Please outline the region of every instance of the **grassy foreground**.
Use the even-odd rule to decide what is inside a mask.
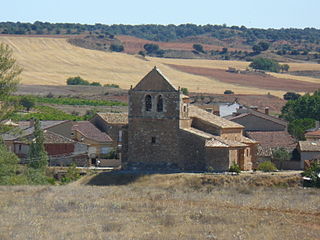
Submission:
[[[284,178],[288,184],[296,187],[257,187],[257,185],[267,186],[271,178],[265,176],[254,178],[246,176],[233,178],[233,176],[211,177],[207,175],[197,174],[152,175],[140,177],[129,176],[123,177],[118,176],[117,181],[112,182],[110,175],[102,174],[92,179],[83,179],[87,185],[82,185],[75,183],[65,186],[34,186],[0,187],[0,239],[142,239],[281,239],[320,239],[320,189],[304,189],[296,186],[297,176],[288,177],[276,176],[272,185],[284,186],[281,182]],[[96,186],[92,184],[101,184],[105,182],[105,186]]]

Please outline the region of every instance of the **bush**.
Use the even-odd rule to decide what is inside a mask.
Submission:
[[[258,167],[258,170],[265,172],[272,172],[277,170],[276,166],[270,161],[266,161],[261,163],[260,163]]]
[[[312,187],[316,187],[320,188],[320,162],[313,162],[309,168],[305,170],[302,174],[303,176],[308,177],[311,179],[310,182],[310,186]]]
[[[34,99],[32,97],[28,96],[25,96],[21,98],[19,103],[28,111],[32,108],[34,107],[35,103]]]
[[[124,49],[123,45],[119,44],[111,44],[110,49],[111,51],[120,52],[124,51]]]
[[[102,85],[98,82],[93,82],[89,84],[92,86],[100,86]]]
[[[233,164],[231,167],[230,165],[229,172],[233,172],[238,174],[242,171],[241,170],[238,164],[234,163]]]
[[[193,49],[194,49],[199,52],[204,53],[204,50],[202,45],[200,44],[193,44]]]
[[[89,85],[89,82],[83,79],[79,76],[75,76],[77,77],[71,77],[67,79],[67,85]]]
[[[104,84],[104,87],[113,88],[119,88],[119,85],[117,84]]]
[[[224,94],[233,94],[235,93],[231,90],[226,90],[225,89]]]
[[[61,180],[62,183],[68,183],[76,180],[80,178],[80,173],[79,169],[76,168],[76,164],[74,162],[73,164],[69,166],[67,172],[63,178]]]

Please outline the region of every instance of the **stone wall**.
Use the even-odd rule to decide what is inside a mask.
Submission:
[[[207,169],[209,167],[213,168],[213,170],[218,171],[223,171],[227,170],[231,166],[231,162],[229,158],[229,149],[227,148],[206,148],[205,152],[206,154],[206,165]]]
[[[204,138],[181,129],[179,132],[179,166],[187,170],[204,170],[206,166],[205,160],[206,162],[205,147],[204,148],[206,139]]]

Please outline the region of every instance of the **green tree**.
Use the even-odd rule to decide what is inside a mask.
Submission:
[[[288,72],[288,71],[290,67],[288,64],[282,64],[284,65],[280,65],[280,70],[283,72]]]
[[[29,167],[30,167],[34,169],[45,170],[48,164],[48,156],[44,146],[44,134],[42,129],[41,128],[41,124],[39,120],[35,118],[34,123],[34,137],[32,140],[29,151],[28,157]]]
[[[272,159],[276,161],[279,161],[280,163],[280,169],[282,169],[283,162],[286,161],[290,160],[291,157],[290,154],[285,148],[281,147],[280,148],[274,149],[272,151]]]
[[[147,52],[149,54],[155,53],[160,50],[159,45],[155,44],[146,44],[145,43],[144,48]]]
[[[67,79],[67,85],[88,85],[91,84],[87,81],[83,79],[79,76],[75,76],[77,77],[71,77]]]
[[[204,53],[204,50],[202,45],[200,44],[193,44],[193,49],[194,49],[199,52]]]
[[[14,59],[12,51],[9,46],[1,43],[0,46],[0,100],[1,104],[0,119],[0,123],[2,120],[7,119],[10,114],[15,110],[17,105],[16,102],[11,100],[10,97],[12,93],[16,91],[17,86],[19,82],[19,76],[22,70],[17,64],[15,59]],[[7,129],[6,127],[0,124],[0,132],[1,133],[5,132]]]
[[[304,118],[302,119],[296,119],[292,121],[288,124],[288,132],[293,136],[299,140],[305,140],[305,138],[304,134],[306,130],[311,128],[315,127],[315,120],[310,118]]]
[[[7,185],[22,184],[26,184],[27,180],[25,176],[17,174],[18,168],[19,170],[19,166],[18,164],[19,160],[15,154],[7,150],[7,149],[3,143],[1,143],[0,146],[0,185]]]
[[[24,108],[28,111],[35,106],[35,101],[32,97],[26,96],[25,96],[21,98],[19,102]]]
[[[285,119],[290,122],[296,119],[310,118],[316,120],[320,120],[320,90],[316,91],[312,94],[306,94],[302,96],[295,100],[291,100],[287,102],[285,106],[282,109],[281,117]]]
[[[110,49],[112,51],[119,52],[123,52],[124,50],[124,49],[123,45],[119,44],[111,44]]]
[[[280,66],[278,62],[272,59],[264,58],[258,57],[260,58],[256,58],[251,62],[253,63],[250,63],[249,67],[253,67],[251,68],[256,69],[262,70],[274,72],[279,72],[280,68]]]
[[[181,88],[181,92],[185,95],[188,95],[189,93],[188,89],[186,88]]]
[[[287,92],[287,93],[283,95],[283,99],[286,100],[297,100],[300,96],[301,98],[301,95],[297,93],[293,92]]]

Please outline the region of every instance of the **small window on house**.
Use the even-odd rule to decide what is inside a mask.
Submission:
[[[157,98],[157,112],[162,112],[163,110],[163,99],[161,95],[160,94]]]
[[[20,145],[19,143],[19,151],[21,151],[22,147],[21,143]]]
[[[151,140],[151,144],[155,144],[156,142],[156,137],[152,137]]]
[[[146,95],[145,100],[145,110],[147,111],[151,111],[152,107],[152,99],[150,95]]]
[[[183,111],[186,112],[187,112],[187,106],[185,104],[183,107]]]

